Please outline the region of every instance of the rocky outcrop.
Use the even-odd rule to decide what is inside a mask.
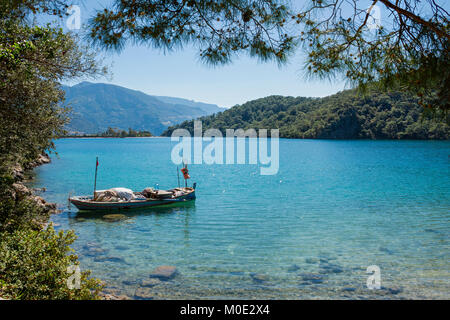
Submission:
[[[12,175],[15,181],[16,182],[12,184],[11,193],[12,198],[16,200],[22,200],[27,199],[35,202],[37,206],[41,209],[44,216],[47,216],[53,213],[57,213],[57,207],[56,203],[49,203],[43,198],[35,194],[33,189],[28,188],[24,183],[26,172],[40,165],[50,163],[50,158],[47,153],[43,153],[34,161],[30,163],[24,167],[18,164],[12,167],[11,170]],[[35,220],[44,228],[47,224],[39,219]],[[38,190],[40,192],[44,192],[46,188],[43,188]]]
[[[28,164],[27,168],[25,169],[31,169],[41,165],[50,163],[51,161],[51,160],[48,154],[44,152],[45,153],[40,154],[36,160]]]
[[[12,186],[15,192],[16,197],[19,198],[23,198],[32,195],[32,191],[27,188],[26,186],[21,183],[14,183]]]
[[[11,168],[12,175],[15,181],[22,181],[24,178],[24,170],[21,166],[17,164]]]

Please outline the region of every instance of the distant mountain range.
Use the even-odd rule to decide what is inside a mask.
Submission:
[[[346,90],[336,94],[322,98],[271,96],[251,101],[238,105],[219,113],[198,118],[202,121],[202,129],[217,128],[224,134],[226,129],[261,129],[279,129],[280,137],[289,138],[324,139],[450,139],[450,128],[444,119],[434,119],[424,116],[424,108],[418,104],[418,99],[407,92],[370,90],[363,95],[354,90]],[[176,128],[184,128],[193,133],[193,119],[168,128],[162,135],[169,136]]]
[[[110,127],[125,130],[129,128],[136,130],[147,130],[155,135],[159,135],[168,127],[184,121],[216,113],[225,110],[215,105],[180,98],[148,95],[142,92],[115,85],[99,83],[82,82],[73,86],[61,86],[66,95],[66,105],[71,107],[71,121],[65,128],[71,133],[96,133],[105,131]]]

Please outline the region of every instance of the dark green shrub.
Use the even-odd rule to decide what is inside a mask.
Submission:
[[[97,299],[102,286],[99,280],[89,278],[89,272],[81,272],[80,289],[68,289],[67,280],[72,274],[67,271],[68,266],[79,265],[78,258],[69,246],[76,238],[74,231],[62,232],[56,232],[51,226],[44,230],[40,231],[28,228],[16,230],[10,233],[6,232],[0,233],[0,296],[4,298],[33,300],[38,299]]]

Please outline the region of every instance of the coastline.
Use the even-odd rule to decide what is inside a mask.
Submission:
[[[51,161],[50,157],[47,153],[43,152],[38,158],[24,167],[18,164],[15,165],[12,169],[13,176],[16,182],[12,185],[14,194],[13,195],[15,199],[20,198],[27,198],[35,203],[38,207],[42,208],[48,219],[51,214],[57,213],[57,204],[48,202],[42,197],[36,194],[36,192],[45,192],[45,188],[39,189],[33,188],[29,188],[26,184],[32,180],[33,180],[33,177],[29,175],[33,169],[39,166],[50,163]],[[40,227],[45,228],[48,224],[48,222],[40,221],[36,221],[42,226]]]
[[[111,137],[93,136],[63,136],[61,137],[56,138],[59,139],[71,138],[86,139],[121,139],[134,138],[132,139],[139,138],[145,139],[160,138],[168,138],[164,136],[160,136],[142,137]]]
[[[33,188],[26,186],[35,178],[30,173],[37,167],[50,163],[52,158],[44,151],[36,160],[30,163],[25,167],[16,164],[13,168],[13,176],[16,181],[13,185],[14,194],[14,198],[27,198],[35,203],[38,207],[42,208],[45,215],[44,217],[37,217],[41,220],[35,220],[42,230],[46,228],[50,225],[50,218],[52,214],[58,213],[57,203],[49,202],[35,193],[45,193],[45,187],[41,188]],[[126,300],[131,299],[127,296],[121,295],[104,289],[99,295],[103,300]],[[106,288],[107,284],[102,280],[102,281]],[[7,299],[0,297],[0,300],[7,300]]]

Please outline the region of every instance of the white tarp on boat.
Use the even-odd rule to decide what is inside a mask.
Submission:
[[[113,202],[128,201],[136,198],[136,197],[131,189],[123,188],[110,188],[112,189],[104,190],[99,190],[95,192],[95,201],[104,202]]]
[[[131,189],[123,188],[112,188],[108,190],[110,190],[115,192],[118,196],[120,198],[128,201],[135,198],[135,197],[132,190]]]

